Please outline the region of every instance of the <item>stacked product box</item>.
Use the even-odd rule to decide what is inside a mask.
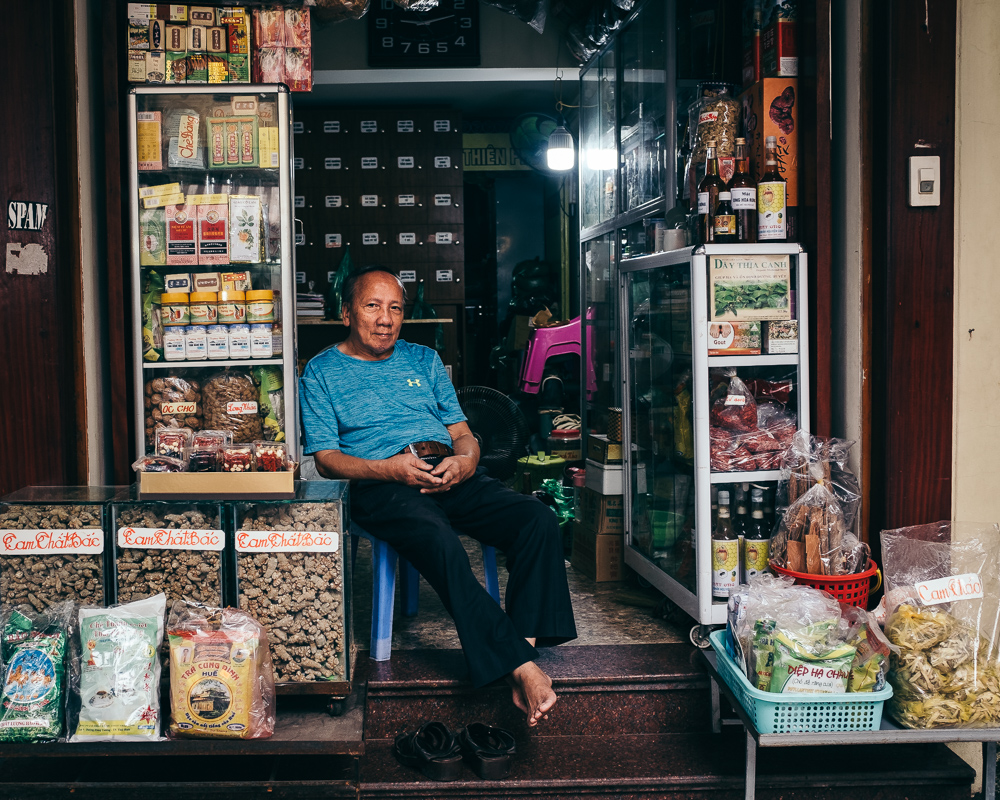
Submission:
[[[255,83],[285,83],[293,91],[312,91],[311,27],[308,9],[274,7],[253,10],[253,35],[254,39],[253,74]]]

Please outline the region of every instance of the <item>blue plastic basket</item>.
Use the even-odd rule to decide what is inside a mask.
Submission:
[[[876,730],[880,727],[884,702],[893,695],[890,685],[880,692],[828,694],[781,694],[762,691],[755,689],[726,651],[725,644],[726,630],[718,630],[710,633],[710,642],[717,655],[718,672],[740,703],[760,733],[777,733],[834,732]]]

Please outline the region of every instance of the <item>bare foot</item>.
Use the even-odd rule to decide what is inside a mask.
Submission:
[[[526,662],[511,673],[509,680],[513,688],[513,697],[515,705],[526,713],[528,726],[532,727],[536,726],[540,720],[548,718],[546,712],[553,707],[557,699],[556,695],[552,688],[552,680],[533,662]]]

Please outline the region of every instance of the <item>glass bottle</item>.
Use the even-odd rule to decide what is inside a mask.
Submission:
[[[768,570],[769,550],[770,530],[767,526],[764,517],[763,502],[763,490],[754,487],[751,497],[751,516],[749,525],[744,535],[742,559],[745,581]]]
[[[750,173],[750,164],[748,150],[745,138],[737,138],[735,148],[735,171],[729,186],[732,206],[736,217],[736,240],[740,243],[754,243],[757,238],[757,192],[755,183]]]
[[[733,526],[730,510],[730,493],[726,490],[720,490],[718,494],[718,518],[712,538],[712,589],[713,599],[727,600],[731,589],[736,587],[739,573],[739,542]]]
[[[713,231],[715,243],[737,243],[736,217],[731,202],[731,194],[727,191],[720,191],[719,200],[713,219]]]
[[[714,243],[713,219],[718,203],[719,193],[725,189],[725,184],[719,176],[719,169],[715,140],[706,142],[706,174],[699,186],[697,196],[701,243]]]
[[[786,183],[778,168],[776,136],[767,136],[765,142],[765,170],[757,186],[758,234],[758,242],[785,242],[787,238],[787,222]]]
[[[747,507],[749,488],[749,484],[743,484],[736,489],[736,510],[733,520],[733,527],[737,537],[742,537],[746,536],[750,528],[750,518],[748,514]]]

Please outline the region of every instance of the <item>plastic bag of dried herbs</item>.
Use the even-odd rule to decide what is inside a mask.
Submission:
[[[3,673],[3,686],[0,692],[0,741],[37,742],[54,740],[62,735],[64,717],[65,664],[74,606],[71,600],[51,606],[39,613],[26,606],[4,609],[0,616],[0,657]]]

